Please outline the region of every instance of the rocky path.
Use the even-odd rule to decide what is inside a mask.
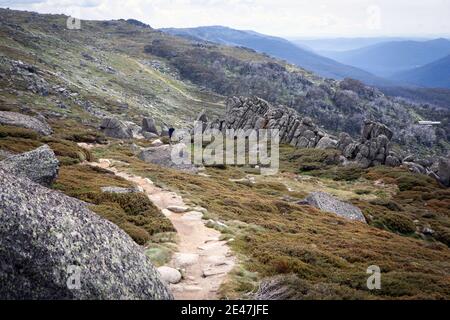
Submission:
[[[173,192],[168,191],[155,186],[151,180],[119,170],[113,165],[113,161],[101,158],[98,163],[90,163],[111,171],[117,175],[140,186],[147,194],[152,202],[171,220],[177,232],[179,241],[178,246],[178,251],[167,266],[181,271],[183,278],[179,283],[169,285],[176,299],[209,300],[218,298],[217,290],[235,265],[235,260],[226,241],[219,241],[220,232],[205,226],[205,222],[202,218],[202,208],[192,209],[186,206],[181,196]]]

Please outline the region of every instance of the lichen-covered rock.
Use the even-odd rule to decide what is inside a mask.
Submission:
[[[322,192],[313,192],[305,199],[306,203],[319,209],[322,211],[334,213],[339,216],[352,220],[359,221],[366,223],[365,218],[360,209],[351,204],[341,201],[333,196],[329,194]]]
[[[33,130],[43,135],[49,135],[53,132],[50,126],[42,120],[38,120],[37,118],[26,115],[20,113],[4,111],[0,111],[0,125],[7,125],[21,127]]]
[[[209,129],[216,129],[221,130],[232,129],[237,130],[260,129],[278,129],[280,136],[280,142],[288,144],[301,148],[314,148],[317,144],[326,134],[315,125],[311,119],[307,117],[303,118],[293,109],[283,106],[272,106],[266,101],[257,97],[247,98],[232,97],[227,100],[227,112],[225,118],[221,120],[217,120],[209,124]]]
[[[113,224],[105,220],[89,210],[86,203],[39,185],[26,178],[12,175],[0,168],[0,299],[172,299],[172,295],[143,251],[126,233]]]
[[[315,148],[318,149],[335,149],[337,144],[337,141],[326,136],[322,138],[321,138],[317,144]]]
[[[191,173],[198,173],[198,168],[194,165],[190,163],[190,157],[188,160],[187,146],[180,144],[175,145],[163,145],[155,147],[150,147],[142,150],[138,156],[142,160],[146,162],[158,165],[164,167],[171,168]],[[174,153],[174,159],[176,158],[180,161],[173,161],[172,152]],[[181,159],[185,159],[184,161]]]
[[[26,177],[35,182],[49,187],[57,177],[59,168],[59,162],[54,153],[46,144],[32,151],[12,156],[0,162],[0,168],[4,169],[7,172],[14,175]]]
[[[121,139],[129,139],[133,138],[133,133],[131,129],[126,125],[126,123],[118,119],[114,118],[104,118],[100,126],[100,130],[106,135],[110,137]]]

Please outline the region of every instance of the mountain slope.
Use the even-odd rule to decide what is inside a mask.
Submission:
[[[372,73],[382,77],[387,77],[399,72],[404,71],[424,65],[445,57],[450,53],[450,41],[446,39],[437,39],[423,42],[415,41],[397,41],[378,44],[354,50],[342,52],[334,52],[322,53],[327,56],[340,62],[345,63]]]
[[[316,73],[322,76],[335,79],[342,79],[348,77],[360,80],[368,84],[382,84],[387,85],[388,81],[379,78],[367,72],[354,67],[342,64],[333,60],[316,54],[308,50],[306,50],[282,38],[264,35],[251,31],[242,31],[220,26],[213,26],[209,27],[204,27],[180,29],[173,28],[161,29],[163,31],[175,35],[185,37],[189,39],[208,41],[227,45],[248,47],[259,52],[266,53],[274,57],[285,60],[291,63]]]
[[[446,88],[450,88],[450,55],[444,58],[426,65],[396,74],[391,77],[393,80],[400,81],[411,84],[425,87]]]
[[[337,133],[344,131],[358,136],[363,120],[369,118],[381,122],[395,129],[396,142],[412,150],[425,153],[443,153],[446,147],[441,141],[450,135],[450,117],[445,113],[390,99],[377,90],[351,80],[339,81],[324,79],[295,66],[245,48],[192,41],[124,20],[108,21],[82,21],[83,32],[67,31],[64,26],[66,17],[59,15],[40,15],[4,10],[0,10],[0,85],[4,93],[0,102],[5,105],[14,104],[17,108],[31,106],[35,112],[43,112],[60,117],[67,117],[97,125],[103,117],[117,114],[121,119],[140,123],[143,114],[154,117],[158,123],[165,122],[178,127],[190,125],[198,113],[204,108],[212,119],[224,112],[224,102],[226,95],[258,96],[273,103],[286,105],[313,119],[326,130]],[[433,129],[417,130],[416,122],[421,119],[443,121],[442,130],[437,136]],[[19,60],[32,66],[32,73],[24,69]]]

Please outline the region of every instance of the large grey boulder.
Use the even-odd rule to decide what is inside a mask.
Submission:
[[[142,150],[138,157],[145,162],[155,164],[163,167],[175,169],[191,173],[198,173],[198,168],[194,165],[188,162],[188,153],[186,152],[187,148],[184,144],[178,144],[176,145],[163,145],[155,147],[150,147]],[[179,161],[175,160],[176,161],[171,160],[174,158],[180,159]],[[186,159],[183,162],[181,159]],[[172,152],[175,156],[173,157]]]
[[[0,299],[172,299],[172,295],[143,251],[126,233],[113,224],[105,220],[89,210],[86,203],[67,196],[60,192],[48,189],[25,178],[13,175],[0,168]]]
[[[11,174],[19,176],[26,177],[35,182],[49,187],[57,177],[59,168],[59,162],[50,146],[44,145],[32,151],[9,157],[0,162],[0,168]]]
[[[114,118],[104,118],[100,126],[100,130],[106,135],[113,138],[124,139],[129,139],[133,138],[133,133],[131,129],[126,125],[126,123],[118,119]]]
[[[321,138],[317,144],[315,148],[318,149],[336,149],[337,143],[337,141],[327,136],[326,136],[322,138]]]
[[[131,132],[131,137],[133,138],[140,139],[144,138],[142,134],[142,130],[141,126],[138,125],[133,122],[129,121],[124,121],[124,123],[126,126],[129,132]]]
[[[43,121],[37,119],[37,118],[26,115],[20,113],[4,111],[0,111],[0,125],[7,125],[21,127],[33,130],[43,135],[49,135],[53,132],[51,128],[48,124]]]
[[[155,123],[154,119],[149,117],[145,117],[147,118],[143,118],[142,123],[142,131],[145,132],[151,133],[157,135],[158,135],[158,132]]]
[[[305,200],[306,203],[319,209],[322,211],[334,213],[337,215],[347,219],[358,221],[366,223],[365,218],[360,209],[356,207],[351,204],[341,201],[333,196],[329,194],[322,192],[312,192]]]

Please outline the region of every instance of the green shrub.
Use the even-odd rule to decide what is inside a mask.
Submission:
[[[331,179],[337,181],[353,181],[359,179],[365,172],[365,170],[361,168],[356,166],[340,167],[337,166],[329,169],[319,170],[315,170],[308,173],[313,176]]]
[[[0,128],[0,138],[11,137],[21,138],[28,139],[37,140],[39,136],[36,132],[30,129],[22,128],[21,127],[7,126],[1,125]]]
[[[410,234],[414,232],[415,232],[415,226],[412,220],[404,215],[400,214],[387,213],[381,220],[381,222],[385,227],[394,232],[397,232],[403,234]]]

